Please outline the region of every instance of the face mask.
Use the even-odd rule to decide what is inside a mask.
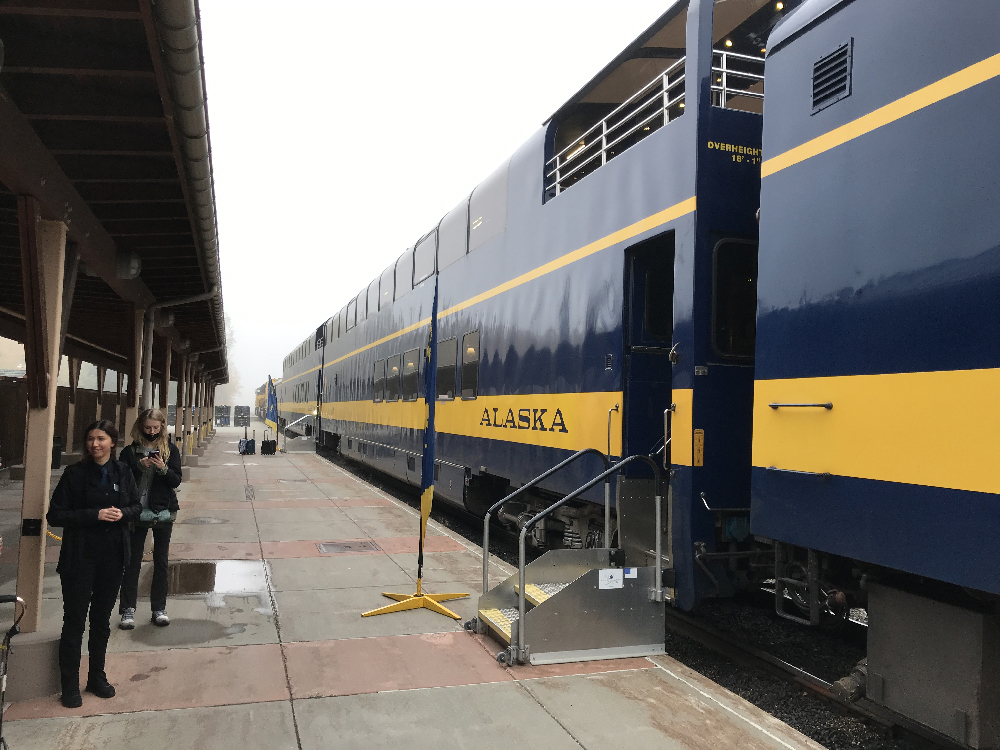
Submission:
[[[158,439],[158,435],[154,435],[147,432],[143,432],[143,436],[146,441],[151,443],[156,441]]]

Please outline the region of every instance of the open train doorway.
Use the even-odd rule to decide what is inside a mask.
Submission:
[[[663,412],[671,402],[671,370],[669,357],[673,335],[674,235],[672,231],[657,235],[627,249],[626,254],[623,377],[623,455],[656,453],[663,445]]]

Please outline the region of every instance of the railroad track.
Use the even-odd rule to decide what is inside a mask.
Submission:
[[[758,648],[745,643],[716,629],[702,620],[667,606],[666,613],[667,627],[675,632],[699,643],[709,649],[748,667],[755,668],[796,685],[825,701],[834,704],[843,710],[880,725],[892,732],[893,736],[917,741],[925,746],[950,750],[967,750],[966,746],[928,727],[898,714],[865,698],[853,702],[843,699],[834,692],[832,684],[796,666]]]

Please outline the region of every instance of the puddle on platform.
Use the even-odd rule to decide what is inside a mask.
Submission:
[[[220,596],[233,595],[255,595],[263,597],[266,593],[265,563],[258,560],[221,560],[206,562],[184,561],[170,562],[168,568],[168,596],[203,594]],[[150,565],[143,568],[139,584],[139,596],[149,596],[153,570]]]
[[[221,524],[226,522],[222,519],[211,517],[196,517],[177,522],[181,524],[203,525],[214,524]]]
[[[207,609],[203,617],[173,617],[169,628],[141,625],[129,636],[139,642],[160,647],[189,646],[241,636],[250,628],[260,627],[260,622],[251,613],[269,618],[273,615],[267,589],[265,563],[261,561],[239,560],[222,560],[218,561],[175,561],[168,564],[168,612],[171,608],[170,597],[182,597],[189,600],[202,598]],[[149,597],[152,574],[152,565],[143,565],[139,583],[139,596]],[[190,612],[190,604],[184,608]]]

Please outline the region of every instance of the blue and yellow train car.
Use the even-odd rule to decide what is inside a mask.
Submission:
[[[776,542],[779,588],[792,590],[790,614],[807,619],[842,616],[847,605],[868,607],[868,696],[973,747],[998,747],[1000,692],[993,677],[999,667],[1000,501],[1000,218],[997,201],[1000,160],[996,116],[1000,110],[1000,8],[992,2],[931,3],[811,0],[775,30],[768,44],[763,150],[752,472],[752,532]]]
[[[796,2],[691,0],[677,3],[554,115],[520,149],[286,358],[279,396],[282,421],[353,458],[417,485],[424,413],[420,354],[427,341],[435,285],[439,295],[436,490],[442,499],[480,515],[489,505],[581,448],[594,448],[616,457],[636,454],[666,456],[674,472],[666,529],[675,603],[690,608],[699,596],[731,592],[719,562],[695,564],[695,550],[747,542],[749,514],[757,224],[762,125],[764,44],[770,29]],[[603,513],[598,505],[584,503],[563,509],[534,535],[535,545],[596,546],[604,538]],[[510,523],[595,476],[600,462],[584,460],[550,479],[535,496],[500,510],[500,518]],[[627,551],[637,564],[648,565],[655,536],[651,517],[640,519],[649,543]],[[639,473],[620,482],[617,491],[652,496],[652,482]],[[730,510],[723,524],[710,506]],[[696,572],[719,567],[718,578]],[[665,446],[665,414],[671,430]]]

